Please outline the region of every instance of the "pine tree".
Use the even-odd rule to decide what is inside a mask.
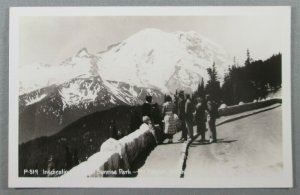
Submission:
[[[205,91],[204,80],[202,77],[200,84],[199,82],[197,90],[197,95],[198,97],[202,97],[202,99],[205,95]]]
[[[209,80],[208,80],[206,85],[205,90],[206,93],[211,95],[211,97],[217,101],[220,101],[221,99],[221,90],[220,83],[218,79],[218,74],[216,69],[215,62],[214,62],[212,66],[212,68],[207,68],[207,71],[209,76]]]
[[[233,62],[233,66],[236,66],[237,64],[236,57],[234,55]]]
[[[245,65],[246,67],[250,65],[252,61],[252,58],[251,58],[249,49],[247,49],[247,55],[246,53],[247,57],[245,63]]]
[[[218,81],[217,70],[216,72],[215,62],[213,62],[212,68],[207,68],[208,76],[209,74],[209,79],[208,83],[213,83]]]

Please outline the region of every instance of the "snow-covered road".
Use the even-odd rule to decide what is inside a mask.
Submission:
[[[282,140],[282,126],[281,115],[282,111],[281,106],[241,119],[218,126],[217,131],[218,143],[208,144],[199,142],[200,137],[191,144],[189,148],[184,178],[189,178],[232,177],[246,177],[275,176],[281,173],[283,167]]]

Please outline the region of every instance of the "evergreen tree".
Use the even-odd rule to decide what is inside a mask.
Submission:
[[[246,68],[248,66],[249,66],[252,61],[252,58],[251,58],[249,49],[247,49],[247,54],[246,52],[247,57],[245,63]]]
[[[232,65],[232,66],[228,68],[228,72],[225,76],[223,85],[222,86],[222,95],[223,99],[227,105],[229,105],[238,104],[241,98],[240,97],[241,85],[243,83],[244,75],[243,68]]]
[[[208,76],[209,74],[209,79],[208,83],[213,83],[218,81],[217,70],[216,72],[215,62],[213,62],[212,68],[207,68]]]
[[[198,87],[196,93],[198,97],[202,97],[202,99],[205,95],[205,91],[204,80],[202,77],[200,84],[199,82]]]
[[[220,83],[218,79],[218,74],[215,65],[215,61],[212,66],[212,68],[207,68],[207,71],[209,76],[209,80],[207,82],[205,89],[206,94],[210,94],[212,98],[216,100],[216,101],[220,101],[221,99],[221,90]]]
[[[265,98],[269,91],[274,91],[278,90],[281,86],[281,54],[274,55],[270,58],[264,61],[260,60],[254,61],[251,59],[249,50],[247,50],[247,58],[245,62],[245,66],[241,67],[235,66],[234,65],[230,67],[224,78],[224,82],[222,86],[222,98],[227,105],[238,104],[240,101],[247,102],[253,101],[254,99]]]

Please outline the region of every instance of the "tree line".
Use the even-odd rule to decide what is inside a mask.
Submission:
[[[211,67],[207,69],[209,79],[205,85],[203,78],[198,86],[197,90],[192,94],[192,98],[199,97],[203,97],[207,94],[210,94],[214,99],[220,103],[224,103],[227,105],[234,105],[240,102],[249,102],[265,98],[269,92],[277,91],[281,86],[282,80],[281,75],[282,57],[281,53],[275,54],[269,58],[265,60],[253,60],[251,57],[250,52],[251,51],[247,50],[247,57],[243,65],[238,65],[234,57],[233,64],[229,66],[228,70],[225,74],[223,83],[221,84],[215,64],[214,62]]]

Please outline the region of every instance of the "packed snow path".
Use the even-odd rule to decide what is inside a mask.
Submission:
[[[182,175],[184,156],[187,143],[181,143],[176,141],[180,138],[181,132],[174,135],[174,144],[162,144],[157,146],[149,155],[146,160],[144,165],[139,169],[137,177],[145,178],[146,177],[161,177],[178,178],[181,176],[188,178],[224,176],[234,176],[242,174],[244,176],[251,175],[275,173],[282,168],[282,148],[281,115],[281,108],[280,103],[267,107],[220,118],[217,120],[217,124],[221,124],[217,128],[219,143],[208,144],[199,142],[200,136],[188,147],[188,155],[186,161],[186,167]],[[208,139],[209,133],[206,133],[206,139]]]
[[[163,144],[156,146],[155,148],[150,154],[147,158],[145,163],[138,171],[137,177],[145,178],[148,177],[160,178],[160,176],[175,178],[179,178],[182,168],[183,159],[182,156],[186,147],[186,143],[179,142],[177,141],[180,137],[181,136],[181,132],[174,135],[173,142],[172,144],[168,144],[166,139]]]
[[[208,177],[231,177],[272,176],[272,174],[276,174],[283,169],[282,138],[282,126],[281,115],[282,111],[281,107],[275,107],[275,108],[232,122],[221,125],[217,128],[218,134],[218,142],[213,144],[208,144],[199,142],[199,138],[194,141],[190,146],[187,161],[184,178],[200,177],[204,178]]]

